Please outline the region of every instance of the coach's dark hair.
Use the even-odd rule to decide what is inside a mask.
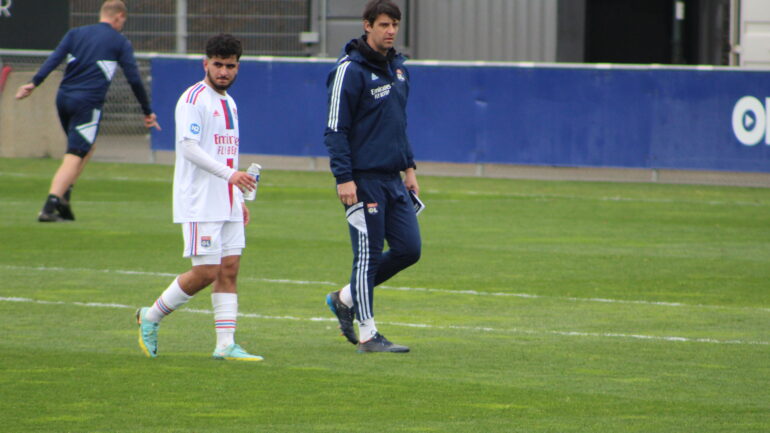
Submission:
[[[240,40],[229,34],[222,33],[209,39],[206,45],[206,55],[208,58],[217,57],[226,58],[234,56],[238,59],[242,56],[242,45]]]
[[[372,0],[367,3],[363,13],[363,19],[371,24],[374,23],[378,16],[385,14],[394,20],[401,21],[401,12],[398,6],[390,0]]]

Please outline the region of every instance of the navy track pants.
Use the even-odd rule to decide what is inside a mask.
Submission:
[[[373,297],[374,287],[389,279],[400,271],[417,262],[421,253],[421,241],[419,227],[413,205],[399,174],[392,175],[371,175],[357,176],[355,180],[359,202],[346,208],[346,216],[348,221],[353,254],[353,266],[350,282],[356,316],[360,322],[373,317]],[[387,241],[389,249],[383,253],[384,241]]]

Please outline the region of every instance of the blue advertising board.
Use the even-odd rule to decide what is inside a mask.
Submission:
[[[770,172],[770,72],[717,68],[595,67],[545,65],[433,63],[410,61],[411,89],[408,111],[409,135],[417,161],[472,163],[496,163],[567,166],[689,169]],[[326,112],[326,77],[334,64],[325,61],[243,60],[237,81],[230,91],[238,105],[241,129],[241,153],[299,156],[326,156],[323,140]],[[153,132],[152,145],[154,150],[173,150],[173,110],[179,96],[186,88],[203,78],[201,59],[152,59],[152,100],[164,131]]]
[[[319,156],[325,154],[323,139],[326,100],[325,77],[332,63],[305,63],[242,61],[236,81],[228,92],[235,99],[238,109],[240,132],[240,152],[244,153],[301,156]],[[152,132],[152,146],[154,150],[174,150],[174,111],[178,98],[190,86],[204,78],[204,71],[201,59],[178,59],[156,58],[151,61],[153,107],[164,130]]]

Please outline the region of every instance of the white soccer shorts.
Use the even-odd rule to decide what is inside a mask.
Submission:
[[[232,222],[216,222],[182,223],[184,242],[184,249],[183,256],[192,259],[194,266],[208,264],[220,264],[223,256],[240,255],[245,247],[245,232],[242,220]]]

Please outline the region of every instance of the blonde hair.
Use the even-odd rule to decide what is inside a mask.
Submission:
[[[125,4],[122,0],[106,0],[102,5],[100,11],[100,16],[112,17],[121,13],[127,14],[127,8]]]

